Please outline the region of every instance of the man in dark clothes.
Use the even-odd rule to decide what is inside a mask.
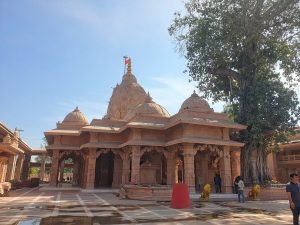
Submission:
[[[216,174],[214,178],[214,181],[216,193],[221,193],[221,178],[219,174]]]
[[[290,206],[291,209],[293,214],[293,224],[295,225],[299,225],[300,204],[300,190],[299,177],[296,173],[292,173],[290,176],[290,182],[286,187],[286,191],[287,193]]]

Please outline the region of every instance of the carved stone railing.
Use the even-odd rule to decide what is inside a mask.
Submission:
[[[272,184],[270,185],[271,189],[285,189],[286,188],[286,184]]]
[[[292,154],[294,155],[289,155],[279,156],[278,159],[280,161],[292,161],[299,160],[300,162],[300,154]]]

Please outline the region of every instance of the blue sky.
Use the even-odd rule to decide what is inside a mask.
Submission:
[[[184,58],[176,49],[175,41],[169,36],[167,29],[173,18],[173,12],[183,9],[183,2],[179,0],[154,0],[150,1],[134,0],[101,0],[97,1],[57,0],[1,0],[0,5],[0,72],[1,100],[0,121],[7,125],[11,130],[17,127],[23,129],[21,136],[31,147],[40,147],[44,131],[55,128],[57,121],[62,121],[66,114],[78,106],[90,122],[92,118],[101,118],[106,112],[109,99],[112,93],[112,87],[121,82],[123,71],[123,56],[128,54],[132,59],[133,72],[144,89],[149,92],[155,101],[165,107],[171,114],[175,114],[179,109],[182,102],[189,97],[194,89],[195,83],[188,83],[189,77],[183,73],[186,63]],[[222,104],[211,105],[217,111],[222,111]]]

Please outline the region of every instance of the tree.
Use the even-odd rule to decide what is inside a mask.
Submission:
[[[31,167],[30,170],[30,176],[34,176],[35,177],[39,175],[40,169],[36,167]]]
[[[299,0],[189,0],[185,5],[186,12],[182,14],[177,12],[172,24],[169,28],[170,35],[174,37],[187,60],[187,71],[193,80],[197,81],[200,90],[205,98],[212,98],[215,102],[221,100],[229,102],[227,107],[236,122],[247,125],[248,129],[233,137],[246,143],[241,153],[241,164],[242,174],[247,182],[258,182],[268,178],[266,163],[266,157],[269,152],[278,150],[278,144],[287,141],[287,136],[292,133],[299,119],[300,111],[297,96],[293,88],[300,80],[300,5]]]
[[[51,157],[49,156],[45,156],[37,155],[34,159],[34,161],[40,163],[44,160],[46,161],[44,162],[48,164],[51,163]],[[41,149],[46,149],[44,148],[48,145],[47,140],[44,136],[42,139],[42,143],[43,142],[40,146]]]

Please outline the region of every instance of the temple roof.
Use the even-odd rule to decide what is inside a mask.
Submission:
[[[88,124],[88,123],[84,115],[79,109],[77,106],[76,108],[65,117],[62,123],[67,124],[65,123],[76,124],[80,124],[84,125]]]
[[[145,100],[144,99],[144,103],[140,104],[134,108],[130,110],[127,114],[124,119],[126,120],[130,120],[131,119],[137,115],[151,116],[154,117],[170,117],[170,115],[166,109],[160,105],[154,102],[150,96],[149,92]]]
[[[191,110],[201,112],[205,112],[209,113],[214,111],[213,110],[212,107],[211,109],[207,101],[202,98],[199,95],[198,96],[194,90],[194,93],[182,103],[181,107],[179,111],[180,112],[184,111],[185,110]]]
[[[107,115],[101,119],[95,119],[89,124],[82,113],[77,108],[72,112],[68,114],[62,123],[58,125],[56,129],[44,132],[49,144],[48,149],[60,149],[60,145],[56,145],[61,141],[63,149],[71,149],[77,140],[76,150],[84,148],[121,148],[128,145],[141,145],[168,146],[179,143],[205,143],[234,146],[241,146],[244,144],[224,139],[223,131],[228,133],[239,130],[246,129],[246,126],[232,122],[228,118],[226,114],[222,113],[215,113],[206,100],[194,93],[184,101],[178,113],[172,116],[168,112],[165,108],[153,101],[149,94],[146,93],[142,86],[138,84],[136,77],[132,74],[131,67],[131,61],[129,58],[127,71],[124,75],[121,84],[117,84],[112,93],[107,111]],[[214,133],[216,139],[206,138],[206,129]],[[56,143],[53,136],[72,136],[70,139],[62,137],[56,137]],[[204,133],[199,133],[198,128],[204,130]],[[147,140],[152,138],[155,136],[154,140]],[[150,131],[145,132],[142,129]],[[177,132],[177,135],[172,134]]]
[[[131,69],[131,59],[128,65],[127,72],[123,77],[122,81],[120,85],[117,84],[113,91],[112,95],[110,99],[106,117],[113,120],[123,120],[129,111],[133,109],[140,104],[144,103],[145,99],[147,98],[147,94],[141,85],[138,84],[136,77],[132,74]]]
[[[212,138],[202,137],[196,137],[190,136],[192,137],[185,137],[177,139],[171,141],[151,140],[134,139],[123,143],[119,142],[111,142],[113,141],[107,142],[108,141],[97,142],[91,143],[93,142],[86,143],[80,146],[64,145],[51,145],[46,148],[49,150],[59,149],[68,150],[79,150],[85,148],[122,148],[126,146],[138,145],[143,146],[159,146],[164,147],[171,146],[176,144],[185,143],[191,143],[208,144],[212,144],[225,146],[229,146],[240,147],[244,146],[244,143],[234,141],[230,140],[225,140]]]
[[[57,129],[77,129],[81,127],[85,126],[89,124],[83,113],[80,111],[78,107],[76,107],[73,111],[68,114],[67,115],[62,122],[63,123],[58,122],[57,125]]]
[[[12,131],[2,123],[0,121],[0,152],[2,151],[6,151],[15,154],[26,152],[31,152],[32,150],[30,146],[23,140],[19,137],[19,130],[16,128],[14,132]]]

